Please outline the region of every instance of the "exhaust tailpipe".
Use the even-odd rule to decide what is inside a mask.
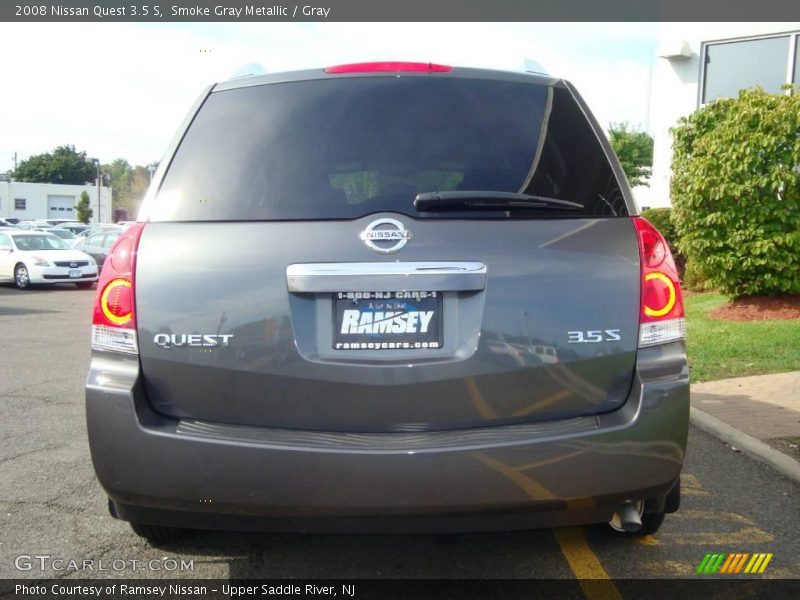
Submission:
[[[613,522],[618,523],[620,528],[625,532],[630,533],[638,532],[642,527],[642,525],[638,503],[628,501],[624,503],[619,510],[614,516]]]

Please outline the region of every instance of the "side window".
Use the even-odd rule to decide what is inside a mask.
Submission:
[[[104,234],[96,234],[98,235],[93,235],[88,238],[86,244],[88,246],[98,247],[102,247],[102,245]]]
[[[14,248],[13,247],[13,246],[9,237],[9,236],[2,234],[0,234],[0,247],[7,246]]]

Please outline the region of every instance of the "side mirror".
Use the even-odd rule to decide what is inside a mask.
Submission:
[[[12,253],[13,252],[13,248],[12,247],[7,245],[2,245],[4,246],[0,246],[0,252]]]

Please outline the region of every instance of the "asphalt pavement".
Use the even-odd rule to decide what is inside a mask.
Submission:
[[[613,581],[628,578],[704,577],[695,571],[707,553],[773,553],[771,561],[761,577],[800,578],[800,485],[700,430],[692,429],[683,481],[683,502],[680,512],[668,516],[658,534],[638,539],[615,539],[592,527],[507,533],[427,536],[372,536],[256,534],[192,532],[179,542],[156,550],[134,534],[127,524],[109,517],[104,494],[94,476],[85,432],[83,386],[88,366],[91,309],[95,290],[81,291],[68,286],[24,291],[0,285],[0,399],[2,414],[0,449],[0,578],[40,577],[335,578],[547,578],[608,579],[612,597],[617,597]]]

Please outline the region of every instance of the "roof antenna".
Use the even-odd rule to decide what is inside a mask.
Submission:
[[[266,71],[262,65],[258,63],[248,63],[238,69],[233,75],[230,79],[236,79],[253,76],[257,76],[266,74]]]
[[[548,71],[538,62],[532,59],[524,59],[524,71],[530,73],[545,75],[549,75]]]

